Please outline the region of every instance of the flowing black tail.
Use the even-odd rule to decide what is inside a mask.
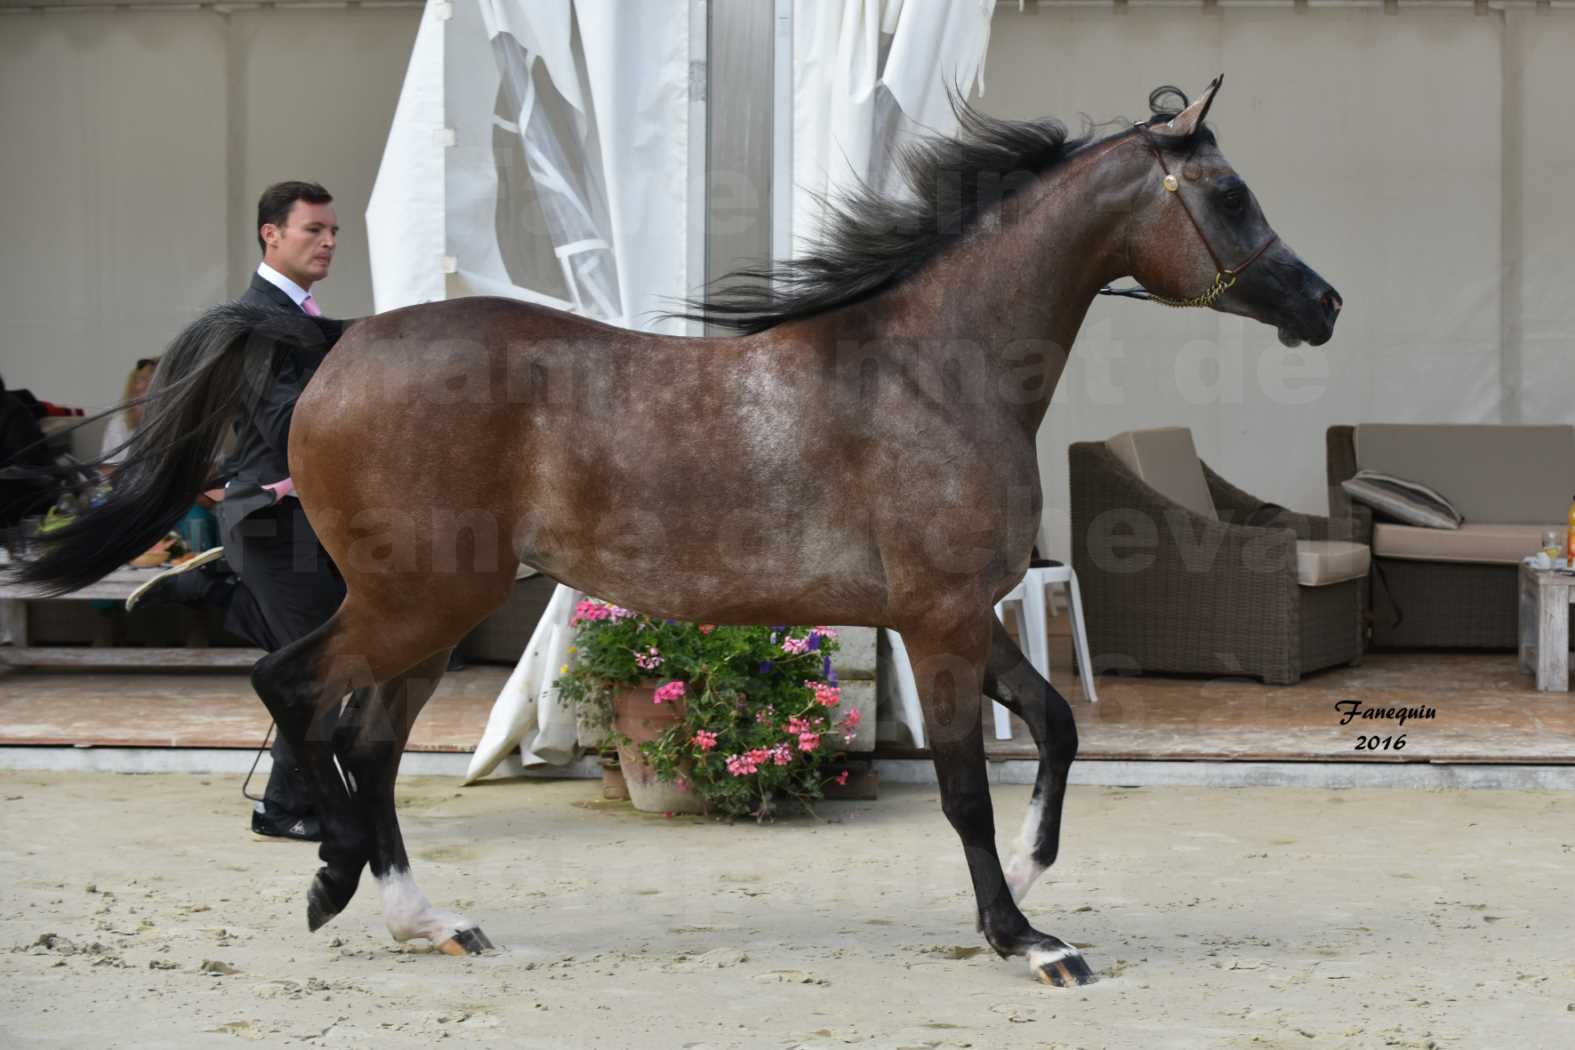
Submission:
[[[185,515],[209,480],[229,420],[250,409],[272,375],[279,354],[330,346],[342,331],[342,322],[234,301],[209,310],[177,336],[162,356],[145,401],[143,420],[126,447],[126,455],[114,473],[112,493],[100,506],[80,512],[71,523],[43,537],[38,556],[12,566],[11,578],[52,596],[90,585],[147,549]]]

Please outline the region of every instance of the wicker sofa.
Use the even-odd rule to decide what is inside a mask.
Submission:
[[[1554,528],[1562,535],[1571,493],[1575,493],[1575,425],[1360,424],[1329,427],[1326,433],[1326,465],[1332,515],[1349,517],[1356,525],[1355,538],[1373,547],[1373,569],[1365,597],[1375,647],[1513,649],[1518,645],[1518,562],[1539,547],[1542,531]],[[1365,507],[1353,506],[1339,484],[1364,468],[1427,484],[1451,501],[1466,519],[1460,530],[1427,529],[1374,520]]]
[[[1190,433],[1181,427],[1123,433],[1105,442],[1073,443],[1069,449],[1073,563],[1082,591],[1088,641],[1096,671],[1185,673],[1258,677],[1271,684],[1291,684],[1312,670],[1359,662],[1362,653],[1361,586],[1370,564],[1367,548],[1349,540],[1352,523],[1292,512],[1236,488],[1197,459]]]

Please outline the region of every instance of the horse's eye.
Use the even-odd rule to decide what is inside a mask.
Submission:
[[[1228,214],[1239,214],[1244,210],[1247,198],[1245,190],[1238,188],[1233,188],[1222,194],[1221,205]]]

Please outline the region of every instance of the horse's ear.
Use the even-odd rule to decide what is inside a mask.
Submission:
[[[1184,140],[1190,137],[1202,124],[1223,81],[1223,73],[1213,80],[1200,98],[1189,105],[1167,123],[1150,126],[1149,130],[1152,135],[1162,139]]]

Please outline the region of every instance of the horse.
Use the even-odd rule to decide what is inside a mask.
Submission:
[[[167,529],[203,487],[223,429],[279,353],[318,353],[322,363],[295,408],[288,457],[298,496],[348,587],[341,607],[318,631],[259,660],[250,680],[309,775],[324,824],[319,867],[307,891],[307,923],[314,932],[345,908],[369,867],[393,938],[424,938],[452,955],[493,947],[474,919],[433,907],[414,880],[394,809],[394,782],[411,724],[436,687],[455,643],[506,600],[521,563],[571,587],[656,616],[720,624],[841,623],[899,630],[914,668],[944,813],[962,844],[984,940],[1002,957],[1026,957],[1032,975],[1053,986],[1081,985],[1095,976],[1077,948],[1030,925],[1018,903],[1059,854],[1062,807],[1078,738],[1069,703],[1027,662],[991,609],[1024,576],[1043,507],[1034,439],[1087,309],[1109,282],[1128,275],[1154,300],[1239,314],[1276,327],[1286,345],[1328,341],[1343,302],[1279,237],[1203,122],[1222,82],[1218,77],[1196,101],[1164,88],[1149,99],[1155,115],[1111,133],[1070,136],[1062,122],[991,119],[957,100],[959,135],[922,139],[902,156],[912,195],[888,200],[865,188],[833,204],[825,238],[798,260],[751,271],[733,288],[684,309],[724,333],[686,338],[626,330],[527,303],[483,297],[416,305],[338,326],[229,304],[208,312],[172,342],[149,396],[157,409],[134,439],[111,500],[60,532],[18,575],[56,594],[108,573]],[[1022,834],[1004,867],[996,849],[981,725],[981,695],[1002,703],[1029,726],[1040,756]],[[320,719],[344,705],[333,733]]]

